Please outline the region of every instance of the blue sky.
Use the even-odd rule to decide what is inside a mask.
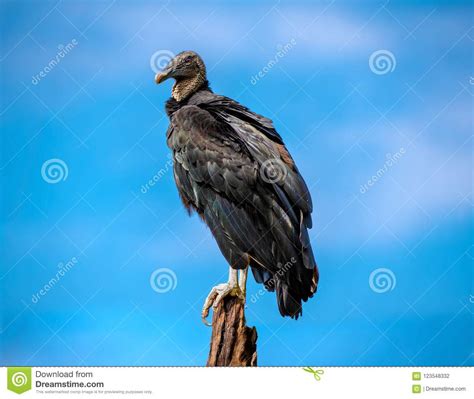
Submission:
[[[257,295],[260,288],[251,278],[248,289],[247,324],[257,326],[259,365],[472,365],[474,293],[472,282],[473,236],[472,211],[472,97],[473,93],[472,6],[467,2],[233,2],[100,2],[1,2],[0,124],[1,128],[0,267],[0,358],[2,364],[71,365],[204,365],[211,331],[200,323],[200,309],[210,287],[227,279],[227,266],[207,228],[195,217],[189,218],[180,204],[170,168],[165,136],[168,123],[162,106],[170,94],[171,83],[155,86],[150,60],[157,51],[177,52],[193,48],[205,59],[212,88],[273,119],[311,189],[315,207],[312,240],[321,276],[319,293],[304,306],[303,318],[297,321],[280,317],[273,294]],[[160,267],[173,271],[177,287],[165,293],[154,292],[149,277]],[[370,56],[381,49],[392,54],[389,70],[374,74],[369,64]],[[59,159],[63,179],[52,185],[42,175],[42,166],[50,159]],[[391,271],[389,290],[371,288],[370,274],[382,268]],[[36,304],[31,298],[74,258],[73,265]],[[255,85],[251,81],[288,42],[292,47]],[[71,50],[37,82],[33,80],[66,47]],[[142,187],[155,176],[156,184],[143,191]]]

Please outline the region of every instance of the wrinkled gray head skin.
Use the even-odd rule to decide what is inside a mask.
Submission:
[[[175,56],[164,69],[164,70],[157,74],[155,78],[156,83],[159,84],[168,79],[173,78],[178,82],[184,80],[190,80],[194,78],[199,78],[200,82],[204,82],[206,78],[206,70],[204,62],[196,52],[192,51],[183,51]]]

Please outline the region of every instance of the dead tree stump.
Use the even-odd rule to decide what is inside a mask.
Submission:
[[[207,366],[257,366],[257,350],[256,346],[257,336],[256,328],[246,326],[244,311],[245,304],[242,299],[235,296],[226,296],[219,304],[213,315],[212,322],[212,333],[209,356],[207,362]]]

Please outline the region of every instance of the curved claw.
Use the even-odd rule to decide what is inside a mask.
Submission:
[[[209,314],[210,308],[212,307],[214,311],[216,310],[218,305],[226,295],[239,295],[240,291],[239,288],[228,283],[224,283],[216,286],[212,288],[209,294],[206,299],[202,309],[202,313],[201,315],[203,323],[207,326],[212,326],[212,323],[209,323],[206,318]]]
[[[208,296],[202,310],[201,317],[202,322],[207,326],[210,327],[212,327],[212,323],[211,323],[207,321],[207,316],[208,318],[210,308],[215,297],[211,297],[212,291],[211,292]]]
[[[218,292],[222,285],[218,285],[218,286],[212,288],[206,299],[202,309],[202,315],[201,313],[203,323],[207,326],[212,326],[212,323],[209,323],[206,318],[209,314],[210,309],[213,304],[218,296]]]

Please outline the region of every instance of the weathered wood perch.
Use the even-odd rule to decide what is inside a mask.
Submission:
[[[219,304],[213,315],[212,322],[212,333],[209,356],[207,362],[207,366],[257,366],[257,350],[256,346],[257,336],[256,328],[246,326],[244,311],[245,304],[242,299],[235,296],[226,296]]]

